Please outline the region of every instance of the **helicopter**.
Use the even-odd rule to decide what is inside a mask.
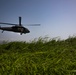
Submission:
[[[19,17],[19,24],[6,23],[0,22],[0,24],[9,25],[14,25],[11,27],[1,27],[0,25],[0,31],[1,29],[3,34],[4,31],[10,31],[20,33],[21,36],[24,32],[24,34],[29,33],[30,33],[29,29],[28,29],[23,26],[22,27],[21,21],[21,17]],[[30,24],[27,26],[40,26],[40,24]]]

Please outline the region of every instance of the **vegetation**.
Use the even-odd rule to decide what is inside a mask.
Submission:
[[[35,40],[29,43],[25,42],[12,42],[0,44],[0,75],[76,75],[76,37],[71,37],[65,40],[60,40],[52,39],[48,41],[43,40],[45,39],[39,38],[37,42],[36,40],[35,42]]]

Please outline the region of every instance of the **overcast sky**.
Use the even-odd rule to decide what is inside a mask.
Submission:
[[[0,22],[16,23],[18,23],[18,17],[21,16],[22,18],[22,24],[31,31],[29,32],[31,33],[21,35],[17,33],[4,31],[4,33],[1,33],[1,29],[0,32],[0,40],[9,40],[7,41],[17,40],[24,41],[22,40],[28,41],[41,36],[43,37],[47,36],[51,38],[56,37],[60,37],[61,39],[65,39],[69,36],[75,35],[76,33],[76,0],[0,0]],[[31,27],[33,26],[28,27],[30,26],[25,26],[25,24],[35,24],[33,23],[40,24],[42,25],[38,27],[39,26]],[[2,24],[1,26],[3,26]]]

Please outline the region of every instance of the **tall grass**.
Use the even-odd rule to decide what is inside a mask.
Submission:
[[[42,38],[39,38],[36,42],[35,40],[29,43],[25,42],[12,42],[1,44],[0,45],[0,75],[76,75],[76,37],[71,37],[65,40],[60,40],[52,39],[48,41],[47,41]]]

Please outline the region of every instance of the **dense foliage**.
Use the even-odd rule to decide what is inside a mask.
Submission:
[[[38,41],[33,41],[29,43],[25,42],[12,42],[1,44],[0,45],[0,75],[76,75],[76,37],[71,37],[65,40],[57,40],[53,39],[48,41],[48,42],[43,40],[42,38],[39,38]]]

